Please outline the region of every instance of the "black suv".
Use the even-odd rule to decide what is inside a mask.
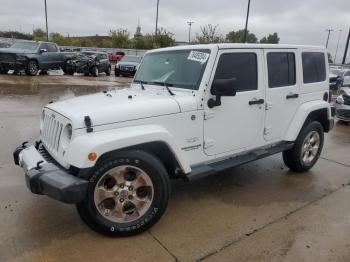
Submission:
[[[108,54],[104,52],[87,51],[83,51],[76,54],[72,59],[67,61],[66,68],[66,73],[72,75],[75,73],[83,73],[86,75],[90,74],[97,77],[100,72],[105,72],[108,77],[111,73],[111,64],[108,58]]]

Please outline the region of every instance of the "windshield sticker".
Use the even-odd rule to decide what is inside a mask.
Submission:
[[[187,59],[190,60],[202,63],[203,64],[208,60],[209,56],[209,54],[207,53],[195,51],[191,51]]]

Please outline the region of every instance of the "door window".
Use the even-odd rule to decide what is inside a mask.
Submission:
[[[236,79],[236,83],[235,85],[237,92],[249,91],[253,90],[257,90],[257,57],[255,53],[226,53],[221,55],[218,63],[214,79]]]
[[[274,88],[279,87],[290,86],[295,85],[296,81],[295,64],[295,57],[294,53],[282,52],[274,53],[268,53],[267,56],[268,74],[268,78],[269,88]]]
[[[57,51],[57,46],[54,44],[48,43],[47,46],[47,51],[50,52],[57,52],[58,50]]]
[[[325,57],[324,53],[320,52],[303,52],[302,55],[303,75],[304,83],[307,83],[322,82],[326,80],[326,72]]]

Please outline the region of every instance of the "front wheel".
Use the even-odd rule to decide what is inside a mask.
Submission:
[[[33,76],[37,75],[38,71],[39,71],[39,67],[37,62],[33,60],[30,60],[27,65],[26,72],[29,75]]]
[[[105,73],[106,73],[107,76],[110,76],[111,74],[111,67],[108,67]]]
[[[323,147],[324,139],[324,131],[322,126],[318,121],[313,121],[303,127],[298,136],[293,148],[283,152],[283,160],[287,167],[296,172],[303,172],[307,171],[312,168],[319,158]]]
[[[166,170],[162,163],[154,156],[143,151],[137,150],[132,150],[118,153],[98,163],[96,170],[89,179],[88,193],[86,199],[81,203],[77,205],[78,212],[85,223],[94,230],[102,234],[113,236],[125,236],[137,234],[146,230],[158,221],[165,211],[167,206],[170,190],[169,178]]]

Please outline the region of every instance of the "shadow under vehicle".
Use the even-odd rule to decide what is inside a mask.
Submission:
[[[104,52],[83,51],[85,52],[80,52],[75,55],[72,59],[67,61],[66,68],[66,74],[74,75],[74,73],[82,73],[86,75],[92,75],[97,77],[99,73],[104,72],[108,77],[111,73],[111,64],[108,58],[108,54]]]
[[[70,60],[73,54],[68,52],[66,53],[60,52],[58,46],[54,43],[47,42],[25,41],[17,41],[8,48],[0,48],[0,74],[7,74],[9,70],[13,70],[17,73],[24,70],[27,75],[35,76],[41,69],[41,72],[45,72],[48,70],[54,70],[61,69],[65,72],[65,66],[68,60]]]

